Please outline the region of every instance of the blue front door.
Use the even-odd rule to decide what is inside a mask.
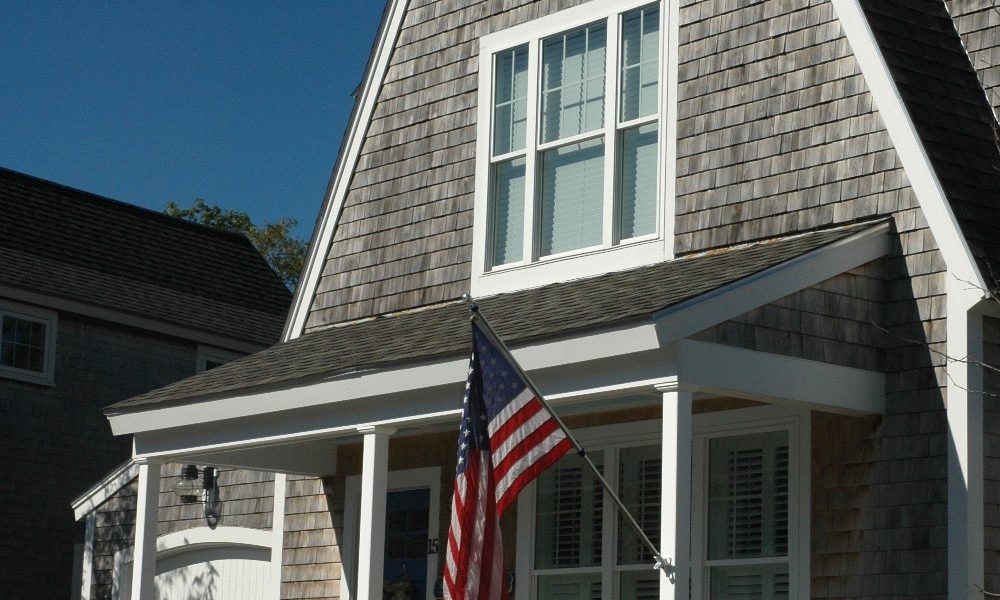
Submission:
[[[429,539],[428,522],[430,507],[430,489],[420,489],[388,492],[386,506],[386,525],[383,600],[426,600],[428,539]]]

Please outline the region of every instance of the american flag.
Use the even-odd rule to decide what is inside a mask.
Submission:
[[[473,352],[468,372],[458,444],[458,455],[445,569],[445,598],[449,600],[497,600],[504,596],[502,546],[499,519],[523,487],[568,451],[572,444],[551,414],[529,388],[519,370],[498,350],[489,336],[481,330],[478,319],[473,319]]]

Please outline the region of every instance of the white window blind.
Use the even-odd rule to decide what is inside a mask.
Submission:
[[[600,129],[604,124],[605,100],[605,76],[607,32],[604,24],[600,23],[551,37],[543,42],[542,65],[542,142],[549,142]]]
[[[600,244],[602,239],[603,177],[604,143],[600,138],[557,148],[545,152],[542,160],[541,205],[541,255],[545,256]]]

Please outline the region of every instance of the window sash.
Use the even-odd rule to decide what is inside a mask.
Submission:
[[[492,75],[491,128],[486,220],[485,271],[537,263],[546,260],[656,238],[659,233],[660,130],[660,48],[662,44],[659,2],[614,12],[609,17],[492,53]],[[558,202],[551,185],[552,172],[545,173],[546,161],[566,153],[570,145],[603,138],[603,158],[577,167],[589,175],[585,195],[573,198],[577,202],[569,207]],[[526,101],[523,150],[510,140],[510,127],[496,124],[505,117],[511,122],[508,111],[498,115],[497,106],[507,107],[513,100],[513,84],[501,88],[497,81],[510,75],[507,65],[518,61],[509,58],[524,48],[527,54]],[[498,225],[496,218],[509,216],[508,206],[496,207],[498,202],[506,203],[508,198],[497,196],[496,178],[497,164],[524,157],[523,229],[520,236],[514,236],[509,218]],[[637,117],[623,122],[619,117],[624,82],[622,73],[636,69],[653,69],[646,83],[655,90],[655,102],[647,101]],[[632,175],[639,174],[640,182],[622,177],[624,166],[620,158],[625,138],[638,138],[636,132],[627,129],[647,125],[656,127],[656,142],[643,147],[646,156],[653,156],[653,170],[632,169]],[[622,34],[624,20],[640,21],[639,59],[625,64],[619,60],[625,45]],[[646,195],[637,205],[634,198],[622,198],[628,185]],[[574,226],[559,220],[579,208]],[[576,91],[591,89],[591,94],[564,98],[575,85]],[[509,245],[521,240],[522,252],[513,252]],[[497,229],[504,231],[504,243],[497,246]],[[588,111],[599,105],[599,119]],[[635,227],[636,218],[642,221],[642,227]]]

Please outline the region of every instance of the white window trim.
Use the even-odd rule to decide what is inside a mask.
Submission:
[[[693,449],[692,470],[694,496],[692,508],[691,598],[702,598],[707,588],[703,583],[707,572],[703,566],[705,526],[705,489],[704,472],[707,440],[714,437],[781,430],[789,430],[790,451],[794,473],[790,474],[795,487],[795,516],[789,523],[790,590],[793,598],[810,598],[810,517],[811,417],[809,410],[768,405],[758,407],[697,414],[692,416]],[[519,497],[517,515],[516,598],[535,599],[534,564],[535,494],[536,482],[531,482]],[[657,419],[574,430],[574,435],[590,451],[661,443],[662,422]],[[617,519],[604,518],[602,534],[602,556],[617,556]],[[606,568],[602,566],[602,589],[604,598],[612,598],[617,591],[614,586],[616,567]],[[611,481],[617,480],[617,463],[605,459],[605,476]]]
[[[471,292],[475,296],[485,296],[662,262],[673,258],[674,180],[676,153],[676,126],[677,26],[678,0],[660,0],[660,89],[658,131],[657,233],[618,245],[608,245],[608,240],[600,247],[583,249],[487,270],[492,136],[493,56],[498,52],[527,43],[529,47],[528,96],[527,109],[528,135],[533,137],[539,113],[538,73],[539,45],[542,38],[651,4],[651,0],[594,0],[587,3],[482,37],[480,41],[475,193]],[[619,38],[615,35],[613,44],[609,43],[608,63],[617,62]],[[618,87],[607,92],[616,107]],[[617,114],[614,121],[606,124],[605,130],[618,129]],[[536,176],[529,168],[525,177],[531,186]],[[524,232],[526,240],[534,237],[534,224]],[[608,69],[617,82],[618,64]],[[614,180],[605,182],[606,193],[614,188]],[[606,141],[606,149],[617,149],[617,144]],[[530,145],[527,152],[539,152]]]
[[[44,366],[42,373],[29,370],[0,365],[0,378],[13,379],[36,384],[51,386],[55,386],[55,353],[57,334],[58,316],[56,312],[32,306],[0,300],[0,318],[5,315],[20,319],[43,323],[46,325],[46,332]]]
[[[246,354],[207,345],[199,344],[197,350],[197,358],[196,373],[203,373],[206,369],[206,365],[208,361],[218,362],[224,364],[246,356]]]
[[[536,479],[519,494],[517,509],[517,535],[518,545],[516,555],[515,597],[530,599],[536,596],[535,576],[537,571],[548,573],[562,572],[567,574],[600,570],[602,574],[602,598],[614,598],[617,591],[613,582],[617,573],[636,569],[630,566],[617,567],[618,524],[616,518],[607,518],[608,515],[617,515],[618,511],[606,501],[605,517],[602,522],[602,557],[616,557],[611,563],[591,567],[560,569],[535,569],[535,523]],[[590,453],[594,452],[657,444],[661,442],[662,421],[658,419],[587,428],[573,431],[574,436]],[[604,462],[604,477],[613,485],[617,480],[618,460],[609,460],[606,455]]]
[[[353,561],[356,569],[359,545],[360,487],[360,475],[347,476],[345,481],[344,542],[342,549],[342,559],[344,563],[340,583],[340,599],[350,600],[354,597],[351,593],[347,561]],[[426,488],[430,489],[430,508],[428,520],[428,534],[436,537],[440,529],[440,497],[441,467],[428,467],[403,470],[389,471],[388,476],[387,492]],[[434,587],[438,574],[439,557],[445,552],[445,543],[440,539],[438,553],[427,555],[427,581],[426,598],[434,598]]]
[[[707,493],[708,443],[712,438],[780,431],[788,431],[790,460],[789,489],[795,496],[789,499],[789,523],[788,556],[790,597],[806,599],[810,597],[810,528],[811,416],[809,411],[778,406],[765,406],[695,415],[693,421],[692,486],[694,500],[692,504],[691,593],[693,598],[708,597],[708,570],[705,566],[707,547],[707,524],[706,511]]]

